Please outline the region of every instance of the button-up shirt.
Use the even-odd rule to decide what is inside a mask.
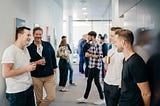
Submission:
[[[95,43],[91,43],[91,45],[88,51],[88,52],[93,55],[97,55],[100,57],[96,58],[90,57],[89,62],[89,68],[96,68],[101,69],[101,66],[102,62],[101,64],[103,55],[102,50],[102,46],[100,45],[96,42]]]

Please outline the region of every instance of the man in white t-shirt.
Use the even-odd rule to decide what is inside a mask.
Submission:
[[[9,105],[12,106],[35,106],[34,94],[33,92],[32,81],[31,77],[30,72],[31,71],[35,70],[36,66],[36,64],[32,63],[31,65],[30,61],[30,57],[28,51],[26,47],[29,43],[31,38],[30,29],[31,28],[23,27],[18,27],[16,31],[15,42],[7,48],[5,50],[2,57],[2,76],[5,78],[6,82],[6,97],[9,102]]]
[[[106,64],[104,64],[108,67],[106,68],[107,70],[106,75],[104,79],[104,92],[106,104],[108,106],[117,106],[118,104],[119,99],[120,95],[121,75],[123,63],[124,55],[122,53],[118,53],[116,47],[114,46],[115,38],[116,34],[115,36],[115,31],[122,28],[118,27],[112,27],[111,29],[110,38],[110,42],[112,45],[112,47],[108,52],[107,56],[103,59]],[[107,61],[108,59],[108,63]]]

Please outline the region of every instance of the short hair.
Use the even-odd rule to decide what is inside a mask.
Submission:
[[[43,34],[43,29],[40,27],[36,27],[33,29],[33,34],[36,32],[34,31],[41,30]]]
[[[61,39],[68,38],[66,36],[62,36]]]
[[[103,34],[98,34],[99,37],[103,36],[101,35]]]
[[[131,31],[127,29],[118,29],[120,30],[116,30],[115,34],[118,34],[119,37],[123,38],[128,41],[132,46],[134,41],[134,36],[132,32],[133,31]]]
[[[31,29],[25,26],[23,26],[21,27],[16,28],[16,29],[15,42],[18,38],[18,34],[23,34],[24,33],[24,29],[31,31],[29,30]]]
[[[120,27],[111,27],[111,31],[115,31],[119,29],[123,29]]]
[[[101,36],[100,38],[101,40],[105,40],[105,36]]]
[[[88,34],[88,35],[93,36],[94,36],[95,39],[97,35],[98,34],[94,31],[90,31]]]

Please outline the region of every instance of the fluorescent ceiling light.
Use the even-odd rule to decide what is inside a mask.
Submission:
[[[85,7],[83,7],[82,10],[87,10],[87,8]]]

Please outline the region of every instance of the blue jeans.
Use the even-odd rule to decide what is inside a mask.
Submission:
[[[17,93],[6,93],[6,97],[9,102],[9,105],[12,106],[35,106],[35,102],[33,90],[33,86],[31,86],[31,87],[24,91]]]
[[[69,83],[71,84],[73,80],[73,70],[70,60],[69,60],[68,64],[68,68],[70,72],[69,77]]]
[[[84,57],[85,56],[81,55],[79,57],[79,71],[80,73],[84,73],[83,64],[84,66]]]

